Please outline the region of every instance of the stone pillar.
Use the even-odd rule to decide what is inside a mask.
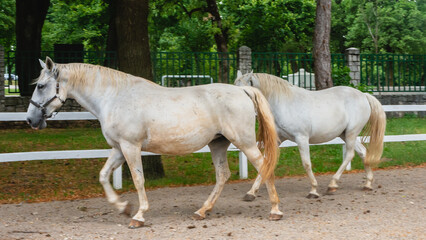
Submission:
[[[0,112],[4,112],[5,110],[5,91],[4,84],[5,78],[4,80],[5,68],[5,55],[4,48],[1,44],[0,46]]]
[[[355,86],[359,85],[361,80],[360,71],[360,50],[357,48],[347,48],[345,52],[345,56],[347,64],[350,69],[350,71],[351,83],[355,85]]]
[[[243,72],[241,73],[243,74],[250,73],[252,70],[252,61],[251,54],[252,52],[250,48],[246,46],[243,46],[239,48],[239,71]]]

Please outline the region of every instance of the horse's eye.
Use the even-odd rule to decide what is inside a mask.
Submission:
[[[250,86],[253,86],[253,82],[254,81],[250,80]]]
[[[37,84],[37,88],[39,89],[43,89],[44,87],[44,85],[42,84]]]

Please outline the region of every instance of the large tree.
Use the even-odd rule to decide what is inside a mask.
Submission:
[[[331,20],[331,0],[317,0],[316,17],[315,21],[314,44],[313,54],[314,60],[315,85],[317,90],[328,88],[333,86],[333,83],[331,75],[331,63],[330,42]]]
[[[149,0],[110,0],[111,17],[107,50],[113,50],[117,52],[119,70],[137,76],[142,77],[148,80],[153,80],[153,75],[149,44],[148,31],[148,24],[149,4]],[[143,159],[143,166],[145,170],[145,178],[158,178],[164,176],[164,171],[160,156],[145,156]]]
[[[39,74],[40,69],[39,64],[37,59],[40,57],[41,45],[41,32],[50,2],[50,0],[16,0],[16,43],[17,47],[16,60],[16,72],[19,77],[19,88],[22,96],[30,96],[33,89],[30,84]]]

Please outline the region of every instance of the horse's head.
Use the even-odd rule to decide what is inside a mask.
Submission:
[[[253,72],[246,74],[243,75],[239,69],[237,73],[237,78],[234,82],[235,85],[240,86],[250,86],[258,88],[260,88],[260,82],[256,77]]]
[[[59,72],[55,63],[48,57],[47,57],[45,62],[39,59],[42,69],[40,75],[35,83],[36,87],[33,93],[27,112],[27,123],[34,129],[42,129],[47,126],[46,121],[47,118],[51,117],[53,113],[63,105],[67,96],[66,91],[64,85],[64,81],[59,80]]]

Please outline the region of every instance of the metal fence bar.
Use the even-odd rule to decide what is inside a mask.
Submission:
[[[426,55],[414,55],[392,54],[360,54],[361,74],[361,83],[370,86],[374,86],[373,91],[380,92],[426,92],[424,75],[426,74]]]

